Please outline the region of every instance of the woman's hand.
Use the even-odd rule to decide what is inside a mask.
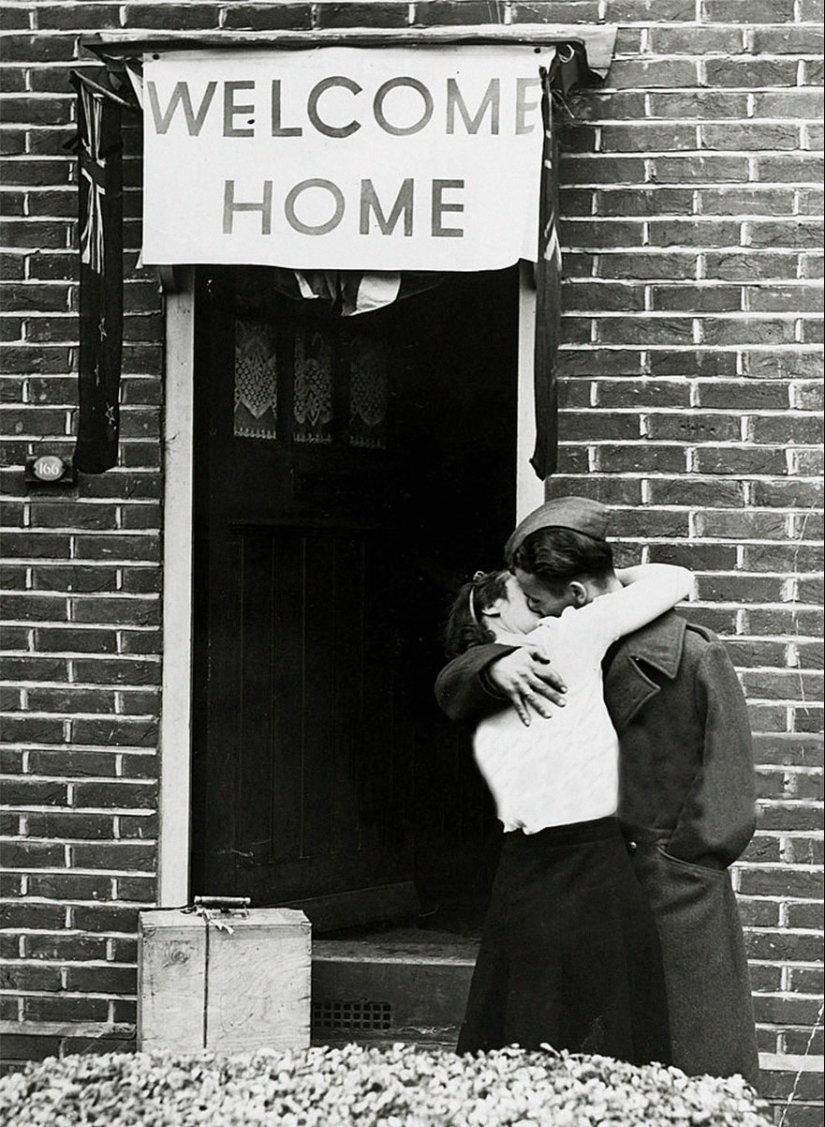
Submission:
[[[541,717],[549,718],[553,715],[548,703],[563,707],[566,702],[564,696],[566,687],[563,681],[550,665],[550,660],[541,645],[526,645],[518,648],[489,665],[485,673],[492,688],[511,702],[525,726],[531,724],[530,705]]]

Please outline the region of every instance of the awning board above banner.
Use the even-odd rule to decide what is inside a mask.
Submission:
[[[245,263],[307,269],[387,271],[496,269],[537,255],[538,205],[542,134],[539,69],[553,59],[557,47],[508,44],[381,48],[341,47],[277,51],[245,50],[152,52],[144,57],[144,263],[156,265],[183,263]]]

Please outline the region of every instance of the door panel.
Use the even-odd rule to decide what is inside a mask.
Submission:
[[[438,634],[452,590],[478,566],[496,567],[513,518],[515,430],[516,286],[514,272],[467,277],[378,313],[343,320],[314,302],[291,302],[273,290],[270,271],[220,269],[200,276],[197,295],[196,396],[193,886],[196,893],[250,896],[257,905],[416,882],[424,902],[484,893],[497,834],[491,806],[471,757],[467,736],[450,726],[436,708],[431,687],[442,660]]]

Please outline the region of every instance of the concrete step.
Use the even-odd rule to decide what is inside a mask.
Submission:
[[[454,1048],[466,1003],[468,990],[478,948],[477,941],[446,934],[410,929],[378,933],[375,937],[313,941],[312,949],[311,1035],[313,1044],[337,1044],[348,1042],[377,1045],[401,1042]]]

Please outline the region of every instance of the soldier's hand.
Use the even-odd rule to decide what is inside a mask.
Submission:
[[[492,686],[512,703],[525,726],[529,726],[531,721],[529,705],[543,717],[550,718],[552,714],[551,704],[564,707],[566,686],[561,678],[552,668],[549,657],[540,645],[520,647],[494,662],[488,668],[486,672]]]

